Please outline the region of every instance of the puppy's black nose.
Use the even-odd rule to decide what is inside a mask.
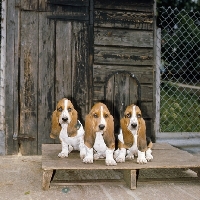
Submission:
[[[106,127],[105,126],[104,124],[100,124],[99,127],[100,130],[102,130]]]
[[[67,117],[63,117],[62,119],[65,123],[68,119]]]
[[[137,126],[137,123],[133,123],[130,125],[134,128],[138,127]]]

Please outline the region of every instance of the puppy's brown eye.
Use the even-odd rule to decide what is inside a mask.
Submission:
[[[131,118],[131,114],[129,112],[126,116],[125,114],[125,118]]]
[[[93,118],[98,118],[98,115],[96,114],[92,115],[95,117]]]
[[[71,112],[72,110],[72,108],[68,108],[68,112]]]
[[[137,114],[137,118],[141,118],[142,117],[141,114]]]
[[[108,114],[104,114],[106,115],[103,117],[108,118]]]
[[[63,111],[62,107],[61,107],[57,109],[57,111],[62,112]]]

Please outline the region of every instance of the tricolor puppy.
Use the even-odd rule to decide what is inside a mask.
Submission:
[[[85,130],[84,141],[86,148],[86,155],[84,159],[83,160],[84,163],[93,163],[93,159],[106,158],[105,161],[106,165],[115,165],[117,164],[113,157],[113,153],[115,148],[114,127],[114,122],[113,117],[110,113],[106,105],[102,103],[96,103],[92,108],[88,115],[86,116],[85,121]]]
[[[74,107],[70,100],[63,98],[58,103],[55,110],[52,115],[52,125],[50,137],[54,139],[55,139],[58,135],[62,145],[62,150],[58,155],[59,158],[68,157],[68,154],[73,150],[79,150],[81,159],[85,158],[85,154],[84,139],[83,141],[84,135],[84,130],[82,124],[78,121],[78,117],[77,112],[74,108]]]
[[[124,116],[120,121],[120,125],[121,127],[120,132],[118,136],[118,145],[119,149],[115,151],[115,158],[117,162],[125,162],[125,158],[130,160],[135,158],[133,157],[138,155],[137,159],[137,163],[141,163],[142,164],[153,159],[153,156],[151,155],[152,151],[151,149],[153,145],[151,141],[149,141],[147,145],[146,132],[146,125],[144,120],[142,117],[141,111],[139,107],[133,104],[129,106],[128,106],[125,111]]]

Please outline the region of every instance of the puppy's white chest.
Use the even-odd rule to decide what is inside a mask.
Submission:
[[[94,145],[94,149],[99,153],[104,153],[106,150],[106,144],[105,143],[101,132],[96,132],[96,137]]]

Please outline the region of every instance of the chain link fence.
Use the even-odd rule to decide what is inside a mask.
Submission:
[[[161,77],[160,84],[160,132],[200,132],[200,12],[188,12],[184,10],[173,9],[170,7],[168,8],[159,8],[162,10],[159,25],[161,28],[161,40],[160,73]]]

